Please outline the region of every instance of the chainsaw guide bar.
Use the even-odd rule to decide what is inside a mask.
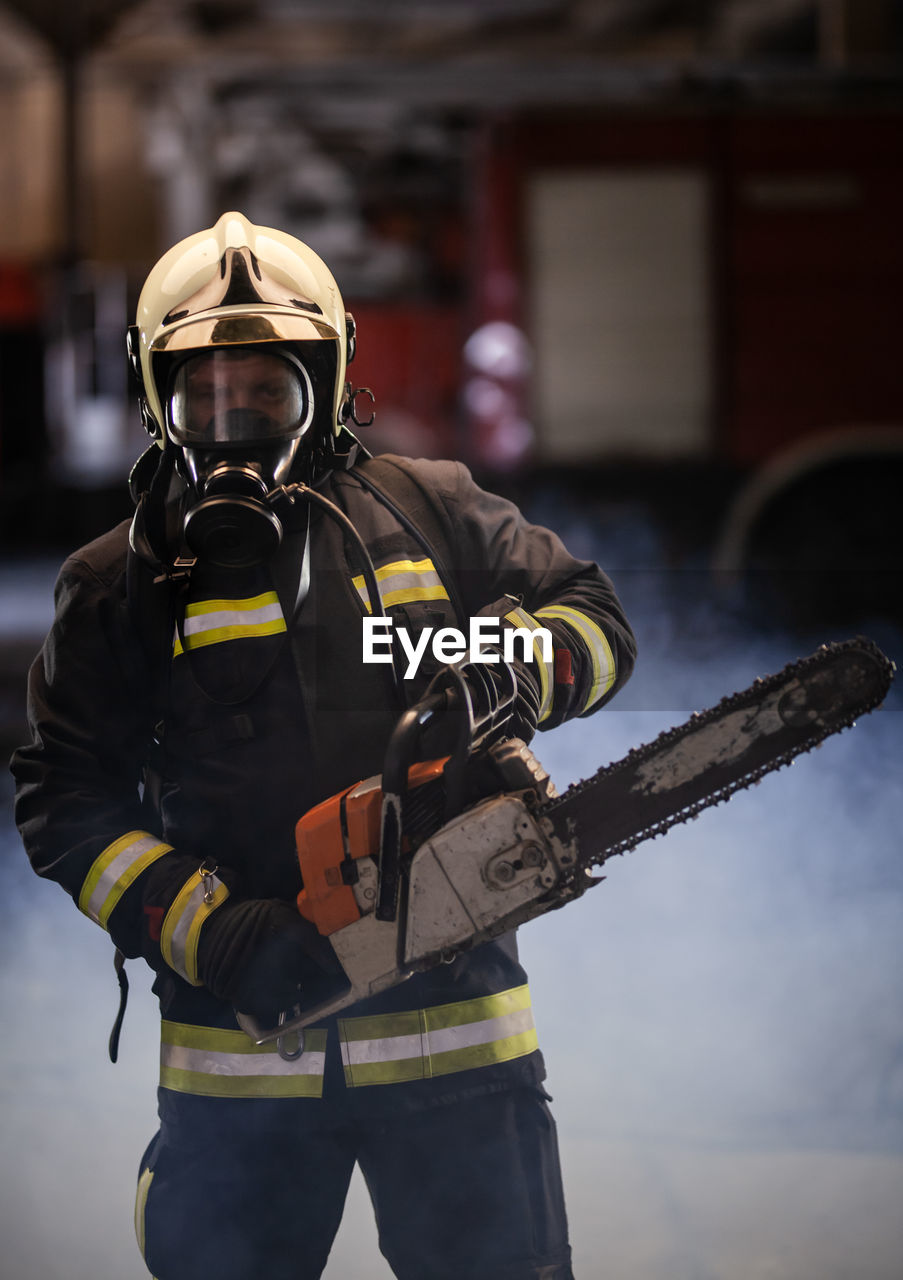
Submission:
[[[716,706],[697,714],[567,790],[540,810],[560,838],[575,839],[581,851],[580,867],[597,866],[719,803],[804,754],[881,704],[893,680],[894,665],[871,640],[857,638],[823,646],[810,656],[787,665],[780,673],[758,679],[748,688],[722,699]]]

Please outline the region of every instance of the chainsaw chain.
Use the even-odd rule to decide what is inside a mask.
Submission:
[[[746,705],[753,705],[788,681],[822,665],[826,655],[852,650],[869,654],[884,672],[887,679],[871,699],[864,702],[845,719],[832,721],[830,725],[814,725],[811,737],[776,756],[768,762],[632,835],[614,843],[594,857],[584,860],[567,879],[575,888],[581,871],[602,864],[611,857],[624,854],[643,842],[663,834],[676,825],[694,819],[704,810],[725,801],[738,791],[758,784],[764,776],[789,764],[795,758],[819,746],[828,737],[854,725],[858,717],[871,711],[882,702],[893,675],[894,666],[871,640],[860,637],[845,641],[822,645],[813,655],[789,664],[776,674],[756,679],[747,689],[725,697],[713,707],[692,715],[689,721],[664,731],[651,742],[630,750],[626,756],[599,770],[590,778],[574,784],[561,797],[541,807],[540,814],[553,820],[557,807],[594,785],[600,778],[632,766],[637,766],[688,734]]]

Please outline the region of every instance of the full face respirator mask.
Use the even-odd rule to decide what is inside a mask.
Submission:
[[[173,372],[167,404],[168,434],[181,453],[180,466],[189,489],[182,528],[187,545],[199,560],[226,568],[245,568],[268,560],[281,545],[283,526],[266,496],[286,482],[314,416],[314,395],[310,375],[302,363],[284,348],[277,351],[252,346],[212,348],[188,357]]]

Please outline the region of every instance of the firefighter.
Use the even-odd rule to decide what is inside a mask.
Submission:
[[[158,1130],[140,1163],[136,1232],[149,1271],[159,1280],[316,1278],[325,1266],[355,1162],[371,1193],[382,1253],[402,1280],[564,1280],[572,1274],[555,1133],[527,985],[512,935],[484,945],[310,1028],[298,1057],[254,1044],[236,1022],[236,1009],[267,1021],[314,997],[336,979],[335,953],[293,905],[302,883],[292,836],[299,815],[341,788],[380,771],[391,728],[436,669],[407,682],[390,664],[362,661],[363,619],[380,610],[412,633],[482,617],[553,636],[554,649],[485,667],[496,686],[504,666],[517,692],[506,731],[522,737],[599,709],[629,677],[634,655],[633,637],[608,579],[596,565],[571,558],[554,533],[528,524],[513,505],[479,489],[459,463],[370,458],[347,426],[357,405],[346,378],[356,333],[330,271],[305,244],[233,212],[167,251],[146,279],[128,344],[151,444],[132,472],[136,515],[68,558],[57,581],[55,622],[29,677],[31,743],[14,754],[18,823],[35,872],[60,883],[124,954],[149,962],[162,1015]],[[305,485],[308,501],[291,501],[292,485]]]

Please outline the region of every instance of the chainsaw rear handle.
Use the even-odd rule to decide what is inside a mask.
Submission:
[[[360,1001],[399,984],[409,978],[414,971],[412,967],[398,965],[398,925],[394,922],[380,922],[373,911],[332,934],[329,939],[344,972],[344,982],[337,978],[334,992],[316,1003],[295,1012],[286,1014],[275,1027],[267,1027],[252,1015],[236,1010],[238,1025],[258,1044],[276,1041],[282,1054],[281,1041],[307,1027]]]

